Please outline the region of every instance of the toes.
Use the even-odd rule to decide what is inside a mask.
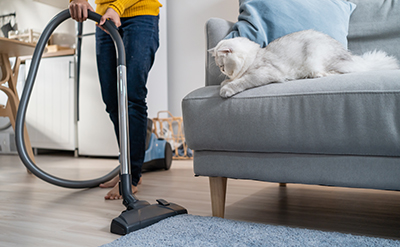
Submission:
[[[122,196],[120,195],[106,195],[105,198],[107,200],[117,200],[122,199]]]
[[[119,188],[117,184],[111,191],[109,191],[105,197],[106,200],[115,200],[121,198],[119,197],[123,197],[119,194]]]

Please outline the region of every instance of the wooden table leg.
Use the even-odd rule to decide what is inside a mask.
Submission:
[[[3,75],[1,82],[1,84],[8,82],[8,87],[0,85],[0,90],[6,94],[8,98],[6,106],[1,112],[0,110],[1,116],[8,117],[13,128],[15,131],[15,122],[17,114],[18,109],[19,101],[18,95],[16,87],[17,82],[20,63],[20,59],[16,57],[16,60],[13,71],[9,60],[8,56],[4,54],[1,54],[1,62],[0,64]],[[35,161],[33,152],[27,130],[25,125],[24,127],[24,138],[25,144],[28,154],[30,158],[33,162]]]

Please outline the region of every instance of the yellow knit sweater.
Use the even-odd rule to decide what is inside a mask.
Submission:
[[[118,13],[120,17],[130,17],[142,15],[150,15],[157,16],[159,13],[159,8],[162,7],[158,0],[95,0],[96,6],[96,12],[101,15],[105,13],[108,8],[112,8]]]

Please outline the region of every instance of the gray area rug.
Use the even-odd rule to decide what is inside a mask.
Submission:
[[[400,246],[400,241],[387,239],[358,236],[333,232],[326,232],[320,231],[261,224],[230,220],[213,217],[206,217],[190,215],[180,215],[174,217],[168,218],[148,227],[126,235],[110,243],[102,246],[107,247],[136,246],[150,246],[154,247],[159,246],[187,246],[191,247],[198,246],[204,247],[209,246],[270,246],[277,247],[300,246],[316,246],[320,247],[327,246],[349,246],[353,247],[360,246]]]

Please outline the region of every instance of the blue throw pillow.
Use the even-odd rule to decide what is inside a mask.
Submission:
[[[329,35],[340,42],[347,48],[347,39],[349,22],[350,16],[356,7],[356,5],[347,1],[337,0],[239,0],[239,13],[238,22],[235,23],[232,30],[225,39],[237,37],[246,37],[254,41],[264,47],[269,43],[274,40],[285,35],[302,30],[313,29]]]

